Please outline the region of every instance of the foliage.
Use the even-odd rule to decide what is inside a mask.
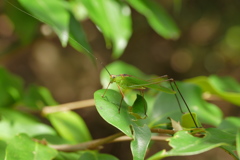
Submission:
[[[161,159],[169,156],[192,155],[204,152],[216,147],[220,147],[225,150],[238,160],[237,156],[234,152],[236,149],[236,140],[240,119],[238,118],[229,117],[225,119],[222,118],[222,111],[215,105],[205,101],[202,97],[205,85],[198,85],[189,83],[197,80],[197,78],[185,80],[187,82],[178,82],[177,85],[188,104],[192,112],[196,112],[201,123],[213,126],[217,128],[209,128],[196,131],[202,134],[203,138],[195,137],[191,135],[188,131],[194,128],[186,128],[176,133],[173,137],[168,139],[169,145],[173,147],[173,149],[169,151],[164,150],[160,151],[148,159]],[[148,106],[147,119],[139,119],[130,112],[128,107],[133,106],[132,103],[122,103],[121,111],[118,114],[118,109],[121,98],[120,93],[113,90],[108,89],[106,96],[102,97],[105,90],[99,90],[95,92],[95,96],[96,106],[101,116],[109,123],[116,127],[127,135],[131,137],[138,135],[143,135],[143,133],[147,131],[145,127],[147,126],[152,129],[157,128],[164,129],[169,127],[168,122],[169,124],[168,116],[178,121],[181,121],[182,114],[179,109],[175,97],[171,94],[163,92],[153,94],[153,90],[149,90],[145,95],[147,101],[149,101]],[[127,63],[124,68],[123,62],[115,62],[106,67],[113,73],[118,72],[117,67],[120,63],[122,67],[121,69],[122,73],[128,73],[137,68],[129,66]],[[230,77],[224,78],[213,76],[220,81],[228,80],[228,82],[235,82],[230,85],[223,85],[223,83],[213,83],[216,88],[222,87],[227,90],[231,89],[231,85],[235,85],[235,90],[239,90],[239,85]],[[137,130],[132,129],[133,123],[136,123],[144,128]],[[138,150],[132,150],[132,153],[135,159],[144,159],[134,156],[136,152],[142,152],[143,147]],[[147,136],[139,136],[143,144],[150,138]],[[135,100],[128,100],[136,98],[132,96],[127,96],[125,101],[131,102]],[[227,100],[230,102],[236,97],[234,96],[229,96]],[[141,108],[144,106],[140,103],[137,107]],[[190,123],[188,122],[180,122],[183,123]],[[105,75],[102,73],[104,75],[103,79],[105,79]],[[102,72],[106,72],[104,69]],[[181,106],[185,106],[182,103]],[[154,101],[154,103],[150,102]]]
[[[86,54],[95,61],[92,51],[81,25],[77,20],[82,20],[89,18],[92,20],[102,33],[105,39],[107,47],[113,47],[113,57],[116,58],[120,57],[127,45],[132,32],[131,11],[130,7],[137,10],[137,11],[145,16],[154,30],[160,35],[168,39],[174,39],[179,38],[180,32],[175,23],[163,8],[158,4],[150,1],[140,0],[129,0],[125,1],[111,0],[76,0],[72,1],[56,0],[48,1],[50,0],[40,0],[42,1],[33,0],[30,2],[27,0],[19,0],[20,5],[24,7],[32,16],[40,21],[45,23],[52,27],[55,32],[58,36],[64,48],[69,42],[72,47]],[[35,23],[24,23],[22,27],[20,23],[15,25],[19,34],[24,33],[30,36],[29,38],[21,37],[24,38],[24,43],[29,43],[33,37],[31,33],[36,29]],[[14,19],[23,19],[21,13],[18,17],[10,14],[10,18],[12,18],[14,23],[18,23]],[[5,1],[11,5],[8,7],[20,7],[17,2]],[[80,11],[76,9],[80,7]],[[26,14],[25,17],[30,18]],[[28,27],[28,31],[24,29]]]
[[[38,158],[43,156],[44,159],[61,159],[61,157],[67,157],[71,159],[72,156],[78,159],[86,156],[101,157],[107,156],[110,159],[117,159],[109,155],[103,155],[96,152],[83,151],[72,154],[56,151],[51,145],[84,143],[82,142],[91,141],[91,137],[87,127],[81,117],[75,113],[70,111],[66,112],[51,113],[45,116],[50,122],[52,127],[43,123],[37,118],[28,113],[24,113],[18,106],[24,106],[35,112],[40,112],[44,106],[56,105],[57,103],[46,88],[30,85],[28,89],[23,90],[23,83],[20,78],[10,74],[1,67],[2,76],[0,84],[4,83],[5,90],[2,94],[1,107],[1,118],[0,127],[2,131],[0,135],[1,139],[1,148],[6,152],[0,152],[0,156],[6,159],[11,159],[23,157],[29,159]],[[104,97],[102,97],[106,89],[102,89],[95,92],[94,96],[99,114],[108,122],[133,139],[131,143],[131,148],[134,159],[143,159],[148,148],[151,137],[151,129],[171,129],[171,125],[167,117],[171,117],[175,120],[180,121],[182,115],[173,94],[148,90],[145,95],[145,99],[141,96],[133,97],[135,91],[128,91],[126,95],[126,100],[128,99],[129,105],[124,100],[119,113],[118,108],[120,105],[121,96],[119,92],[111,89],[108,89]],[[169,151],[163,150],[148,158],[151,159],[161,159],[168,156],[191,155],[202,153],[216,147],[220,147],[225,150],[237,159],[237,155],[233,152],[239,149],[239,129],[240,119],[236,117],[228,117],[222,120],[222,112],[214,105],[201,99],[205,85],[198,85],[188,83],[195,82],[196,78],[177,83],[177,84],[192,111],[196,113],[203,124],[209,124],[215,126],[215,128],[211,128],[195,130],[192,128],[186,128],[175,133],[173,137],[168,139],[170,145],[173,149]],[[106,67],[112,72],[121,65],[121,72],[125,73],[135,71],[145,77],[153,77],[144,75],[140,70],[130,65],[118,61]],[[143,110],[146,98],[148,104],[147,116],[146,118]],[[189,130],[193,132],[202,134],[203,137],[195,137],[189,133]],[[214,77],[221,81],[227,80],[233,83],[234,81],[229,78]],[[224,86],[223,83],[218,83],[227,90],[227,85]],[[229,96],[229,103],[234,98]],[[236,91],[239,86],[234,83]],[[24,143],[25,148],[20,147]],[[102,79],[106,78],[104,73]],[[102,73],[107,72],[103,69]],[[22,152],[23,148],[25,152]]]
[[[179,105],[175,98],[175,94],[171,94],[150,89],[144,95],[138,95],[138,91],[124,90],[125,99],[121,102],[122,96],[114,83],[107,89],[97,90],[94,95],[97,110],[104,120],[118,129],[131,139],[130,147],[134,160],[141,160],[145,158],[147,150],[151,148],[150,142],[154,142],[153,136],[163,137],[153,132],[161,133],[168,136],[166,140],[172,148],[171,150],[162,149],[147,158],[151,160],[174,156],[184,156],[202,153],[217,147],[224,149],[235,159],[239,159],[240,147],[240,119],[236,117],[229,117],[223,118],[223,113],[216,105],[203,99],[203,95],[216,96],[228,102],[239,106],[240,86],[233,78],[213,75],[208,77],[197,77],[180,82],[176,82],[175,91],[179,98],[178,87],[193,114],[188,113],[185,103],[180,99],[180,104],[186,113],[180,113]],[[45,107],[58,105],[46,88],[35,85],[25,86],[24,82],[18,77],[11,74],[4,69],[0,67],[0,117],[0,158],[5,160],[18,159],[30,160],[35,159],[58,160],[103,159],[116,160],[117,158],[111,155],[99,153],[98,147],[120,136],[118,135],[101,139],[93,140],[87,126],[82,118],[73,111],[63,111],[55,113],[42,114]],[[146,17],[149,24],[158,34],[167,39],[177,39],[180,35],[180,31],[173,20],[161,6],[153,1],[137,0],[128,0],[124,1],[116,0],[77,0],[73,1],[55,0],[30,1],[22,0],[15,2],[5,0],[9,5],[8,15],[16,27],[16,31],[20,36],[23,45],[30,43],[34,38],[34,33],[37,28],[38,21],[27,20],[30,16],[50,26],[58,36],[64,48],[68,43],[77,50],[87,55],[94,61],[96,60],[80,22],[87,18],[91,19],[103,35],[107,46],[113,48],[113,58],[120,57],[127,45],[132,33],[131,8],[137,11]],[[171,89],[171,85],[161,77],[154,81],[155,75],[146,75],[135,67],[120,61],[117,61],[105,67],[113,74],[130,74],[147,81],[146,82],[165,86]],[[104,69],[101,74],[101,81],[105,89],[109,81],[109,75]],[[28,15],[18,14],[16,8],[22,11],[22,6]],[[63,149],[66,146],[72,149],[79,146],[70,153]],[[27,21],[24,26],[17,22],[23,19]],[[204,128],[205,124],[212,127]],[[197,125],[193,122],[192,115]]]

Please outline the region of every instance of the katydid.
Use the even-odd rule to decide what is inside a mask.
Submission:
[[[181,106],[177,94],[176,96],[176,92],[173,87],[172,83],[173,83],[178,92],[186,107],[196,127],[198,128],[198,126],[191,111],[190,110],[174,79],[172,78],[168,78],[168,76],[166,75],[158,77],[153,79],[145,80],[135,77],[131,75],[125,74],[116,75],[110,74],[110,73],[104,65],[105,70],[107,71],[110,76],[110,80],[105,91],[102,96],[103,97],[104,97],[111,83],[116,83],[117,86],[122,96],[120,103],[120,105],[118,109],[120,114],[121,105],[124,98],[124,95],[123,90],[126,89],[132,89],[139,90],[142,96],[145,89],[149,88],[175,95],[177,101],[179,106],[182,113],[184,113]],[[168,88],[160,85],[160,83],[164,82],[166,81],[170,82],[171,89]]]

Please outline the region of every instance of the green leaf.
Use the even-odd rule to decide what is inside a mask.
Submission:
[[[98,160],[117,160],[119,159],[115,157],[115,156],[107,154],[98,154]]]
[[[236,145],[238,157],[240,158],[240,130],[239,128],[236,136]]]
[[[0,140],[0,159],[2,159],[3,160],[5,156],[5,150],[7,145],[4,141]]]
[[[30,85],[27,90],[27,91],[24,96],[23,101],[22,103],[26,106],[33,109],[41,110],[43,107],[52,105],[56,105],[57,103],[53,98],[50,92],[47,88],[34,85]]]
[[[57,155],[57,151],[49,147],[38,143],[34,141],[29,137],[25,134],[21,134],[16,136],[8,143],[8,145],[6,149],[6,155],[5,160],[40,160],[38,159],[50,160],[52,159]]]
[[[98,111],[102,118],[110,124],[117,128],[125,134],[130,137],[134,139],[131,143],[131,148],[133,156],[134,159],[139,160],[144,159],[144,157],[146,153],[147,148],[151,138],[151,132],[149,128],[147,127],[146,123],[147,123],[146,119],[144,119],[136,121],[136,118],[132,115],[133,114],[128,112],[128,106],[125,101],[122,101],[121,107],[119,113],[120,102],[122,97],[121,97],[120,93],[117,92],[113,90],[108,89],[106,93],[103,98],[102,96],[106,90],[102,89],[102,90],[95,91],[94,96],[96,107]]]
[[[88,160],[86,159],[93,160],[98,160],[96,153],[92,151],[87,151],[83,153],[82,154],[78,160]]]
[[[131,123],[131,119],[129,118],[128,109],[128,105],[123,100],[121,105],[120,114],[118,110],[118,109],[120,105],[121,97],[121,96],[118,92],[108,89],[104,97],[101,96],[104,94],[105,90],[99,90],[94,93],[94,98],[96,106],[97,109],[102,118],[106,121],[120,130],[125,134],[130,137],[132,137],[132,132],[130,128]]]
[[[169,143],[172,148],[172,149],[168,151],[164,150],[157,153],[147,160],[160,159],[171,156],[175,156],[192,155],[199,154],[217,147],[224,146],[233,145],[235,137],[230,134],[227,133],[217,129],[211,128],[210,128],[206,130],[207,132],[204,138],[201,138],[195,137],[191,135],[186,131],[180,131],[174,134],[174,137],[170,138],[169,139]]]
[[[202,97],[202,93],[201,89],[197,86],[193,84],[188,83],[178,82],[177,85],[189,107],[191,111],[191,112],[195,112],[198,116],[200,122],[217,126],[221,123],[222,117],[222,113],[220,109],[216,106],[203,100]],[[156,100],[153,108],[151,113],[149,113],[150,126],[152,126],[156,125],[160,123],[165,123],[170,121],[166,117],[170,117],[177,121],[180,121],[180,118],[182,114],[179,108],[179,106],[175,97],[173,94],[169,94],[162,92],[160,92]],[[176,93],[181,103],[182,109],[183,107],[184,112],[188,112],[186,107],[182,100],[181,101],[180,97],[178,93]]]
[[[26,14],[21,12],[20,10],[24,10],[23,9],[17,1],[14,1],[14,4],[8,1],[5,1],[7,5],[3,6],[5,7],[5,11],[11,20],[14,25],[14,29],[16,32],[21,41],[22,44],[25,45],[31,43],[33,39],[36,34],[37,27],[39,23],[38,21],[34,19],[30,16]]]
[[[144,0],[127,0],[128,3],[135,9],[142,14],[147,18],[148,22],[155,31],[160,35],[167,39],[176,39],[180,36],[180,32],[178,28],[172,19],[160,5],[152,1]]]
[[[240,129],[240,118],[238,117],[227,117],[226,120],[225,118],[217,128],[223,131],[233,134],[233,135],[237,134],[238,130],[239,127]]]
[[[134,123],[132,127],[134,138],[132,139],[134,139],[131,143],[131,148],[133,155],[133,159],[136,160],[144,160],[144,157],[148,148],[149,143],[151,138],[151,132],[148,126],[147,125],[141,126],[135,124]]]
[[[209,77],[201,76],[186,80],[188,82],[196,84],[200,86],[203,90],[205,92],[216,95],[223,99],[236,105],[240,106],[240,100],[239,102],[240,96],[240,85],[236,80],[231,77],[219,77],[217,76],[213,75]]]
[[[78,160],[117,160],[119,159],[111,155],[107,154],[102,154],[95,151],[83,151],[81,155]]]
[[[76,113],[71,111],[66,111],[68,112],[59,112],[48,114],[48,116],[47,117],[53,126],[58,132],[61,136],[72,143],[77,143],[89,141],[91,140],[91,136],[85,123],[81,117],[77,114]]]
[[[52,144],[56,145],[59,144],[59,145],[63,144],[67,144],[70,142],[64,139],[58,135],[57,134],[53,135],[54,134],[50,134],[44,133],[46,134],[40,134],[32,137],[34,138],[42,140],[44,139],[45,140],[49,143],[47,144]]]
[[[198,120],[197,114],[195,113],[190,113],[192,114],[188,113],[186,113],[182,115],[181,118],[181,126],[185,128],[192,128],[196,127],[196,125],[199,127],[201,127],[201,125]],[[193,119],[195,120],[196,124],[194,123]]]
[[[66,46],[68,41],[69,35],[69,28],[70,16],[67,9],[68,5],[69,4],[65,1],[61,0],[40,0],[42,1],[34,0],[30,0],[32,1],[26,0],[19,0],[19,3],[31,13],[33,14],[34,18],[35,18],[47,24],[52,27],[59,37],[61,41],[63,46]]]
[[[146,116],[147,110],[147,105],[146,100],[142,97],[144,96],[138,95],[137,96],[137,97],[132,107],[129,107],[129,113],[133,115],[133,117],[134,115],[136,119],[142,119],[146,118],[147,114]]]
[[[113,57],[116,58],[120,57],[126,46],[130,37],[132,32],[131,27],[130,8],[126,5],[120,1],[108,0],[83,0],[80,2],[82,2],[88,11],[89,16],[92,21],[99,27],[105,38],[106,42],[109,47],[110,43],[114,44],[113,45]]]
[[[4,68],[0,67],[0,103],[0,108],[3,107],[10,107],[14,104],[18,102],[21,98],[23,89],[23,84],[22,80],[18,77],[7,72]]]
[[[54,160],[79,160],[79,158],[81,154],[82,153],[76,152],[60,152],[59,150],[57,157],[54,158]]]
[[[45,134],[56,135],[56,132],[49,126],[42,123],[38,122],[36,118],[32,116],[25,113],[18,112],[13,110],[6,110],[1,109],[0,112],[1,116],[0,127],[1,132],[0,133],[0,139],[8,140],[20,133],[25,133],[31,136],[36,136],[41,134]]]
[[[81,25],[75,18],[71,13],[70,15],[70,19],[69,28],[70,36],[69,41],[70,45],[76,49],[77,50],[84,53],[91,58],[91,59],[94,63],[96,60],[92,52],[92,50],[85,35],[85,33]]]

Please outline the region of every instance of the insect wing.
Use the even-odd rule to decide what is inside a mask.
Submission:
[[[142,85],[140,84],[144,84],[147,82],[143,80],[133,76],[127,76],[122,78],[124,79],[122,80],[120,86],[122,86],[126,88],[127,89],[144,89],[146,88]]]
[[[151,82],[140,79],[136,77],[130,76],[132,77],[124,77],[124,81],[125,81],[129,89],[139,89],[150,88],[155,89],[159,91],[161,91],[172,94],[176,94],[174,93],[176,92],[166,87],[159,85],[159,83],[163,82],[161,81],[157,81]]]

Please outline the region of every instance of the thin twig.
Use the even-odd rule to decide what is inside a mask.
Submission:
[[[87,142],[82,143],[74,145],[49,145],[50,147],[60,151],[69,152],[73,152],[81,150],[90,149],[96,149],[101,148],[101,147],[103,144],[119,142],[126,141],[131,141],[132,139],[133,138],[126,136],[122,136],[125,134],[121,133],[117,133],[117,134],[112,135],[105,138],[102,138],[94,140]],[[151,140],[160,141],[167,141],[165,140],[171,136],[153,136],[152,135]]]
[[[51,147],[55,149],[61,151],[70,152],[79,151],[77,150],[93,149],[99,148],[100,146],[104,144],[109,143],[115,139],[125,134],[121,133],[118,133],[107,137],[94,140],[87,142],[82,143],[74,145],[48,145]]]
[[[153,128],[152,127],[151,132],[156,133],[170,134],[172,135],[176,132],[174,130],[170,130],[157,128]]]
[[[95,105],[94,99],[89,99],[87,100],[79,101],[75,102],[67,103],[54,106],[47,106],[43,108],[42,113],[44,115],[50,114],[51,113],[65,111],[77,109],[83,108],[90,107]]]
[[[122,136],[120,137],[115,139],[111,142],[110,143],[120,142],[125,141],[129,141],[134,140],[130,137],[126,136]],[[152,135],[151,140],[158,141],[167,141],[165,140],[169,138],[172,136],[153,136]]]

